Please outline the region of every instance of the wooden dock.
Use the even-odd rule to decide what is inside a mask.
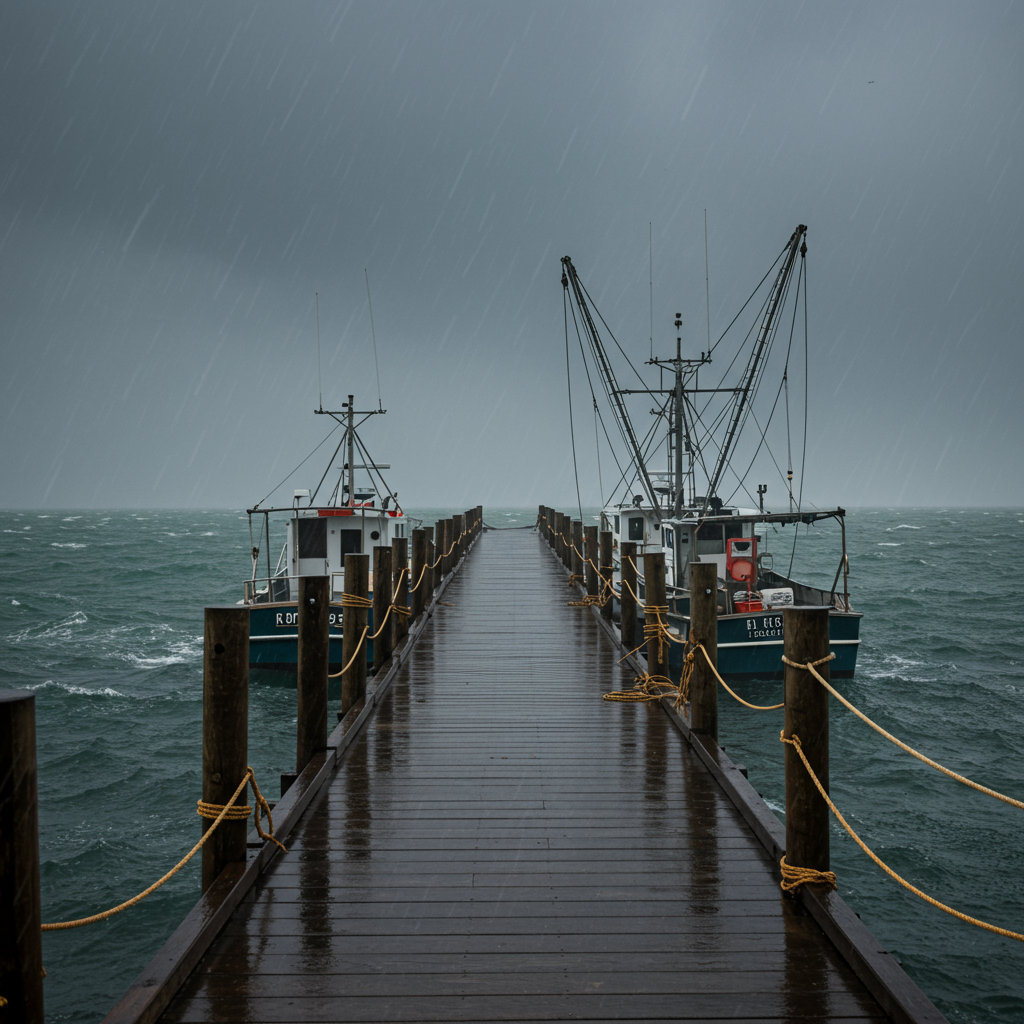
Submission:
[[[872,1021],[889,1019],[802,904],[780,894],[776,864],[660,705],[603,703],[601,694],[630,684],[633,673],[617,666],[620,650],[591,610],[571,607],[564,569],[533,531],[488,532],[469,554],[391,687],[287,839],[289,851],[267,867],[160,1019],[169,1021],[535,1021],[558,1020]]]

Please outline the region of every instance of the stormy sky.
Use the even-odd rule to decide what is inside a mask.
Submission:
[[[315,405],[337,409],[351,391],[362,410],[379,404],[365,270],[369,276],[383,407],[361,432],[406,506],[574,504],[560,258],[568,253],[611,330],[638,365],[654,351],[674,350],[673,315],[681,311],[684,356],[700,353],[727,325],[800,222],[808,227],[808,434],[804,498],[821,505],[1024,503],[1022,222],[1024,11],[1020,3],[462,3],[49,2],[9,0],[0,7],[0,347],[2,353],[0,506],[245,506],[265,497],[328,433]],[[582,503],[598,503],[593,410],[576,346],[571,364]],[[790,377],[791,444],[799,478],[804,392],[803,330],[799,330]],[[328,441],[274,496],[287,504],[292,488],[314,486],[334,443]],[[749,481],[769,483],[769,506],[783,504],[780,474],[763,456]],[[787,457],[784,419],[775,419],[772,436],[782,469]],[[631,405],[637,427],[647,430],[650,400]],[[606,490],[611,456],[601,453]]]

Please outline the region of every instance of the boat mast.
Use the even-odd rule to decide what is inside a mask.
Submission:
[[[354,438],[355,434],[354,425],[354,396],[349,394],[347,406],[348,411],[347,444],[348,488],[348,507],[354,506],[355,491],[354,486]]]

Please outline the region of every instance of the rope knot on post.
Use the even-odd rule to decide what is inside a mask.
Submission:
[[[256,798],[255,826],[258,834],[262,839],[272,841],[284,852],[289,852],[273,835],[274,829],[270,807],[256,783],[254,770],[249,766],[242,786],[247,782],[251,784]],[[199,799],[197,803],[197,814],[203,818],[214,819],[218,825],[221,820],[234,820],[247,819],[254,809],[248,805],[234,805],[232,801],[225,805],[212,804]],[[261,825],[261,816],[265,812],[268,822],[270,833],[264,831]],[[241,786],[236,793],[241,791]]]
[[[805,884],[828,884],[832,890],[837,890],[837,877],[834,871],[818,871],[814,869],[788,865],[784,854],[780,861],[782,876],[781,887],[784,892],[795,892],[799,887]]]

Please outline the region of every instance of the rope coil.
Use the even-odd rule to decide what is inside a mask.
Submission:
[[[782,874],[781,888],[786,892],[795,892],[801,885],[819,883],[829,885],[832,890],[837,890],[837,877],[834,871],[819,871],[815,869],[793,866],[786,863],[785,854],[780,860],[780,866]]]

